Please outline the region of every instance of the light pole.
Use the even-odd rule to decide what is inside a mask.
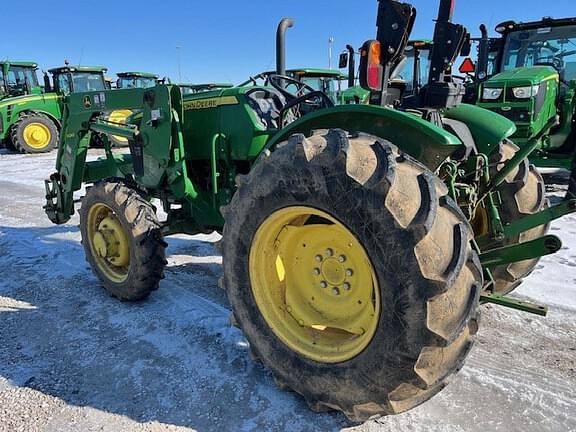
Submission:
[[[335,41],[334,37],[330,36],[328,41],[329,47],[329,69],[332,69],[332,59],[333,49],[333,45]]]
[[[181,48],[180,46],[176,46],[177,56],[177,62],[178,70],[179,82],[182,83],[181,63]]]

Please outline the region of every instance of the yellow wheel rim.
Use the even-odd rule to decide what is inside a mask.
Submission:
[[[294,351],[314,361],[325,363],[345,362],[357,356],[369,345],[377,329],[380,315],[380,295],[375,271],[363,247],[353,234],[341,223],[325,212],[307,207],[289,207],[275,212],[264,221],[257,231],[250,249],[249,264],[251,286],[258,308],[271,329],[281,341]]]
[[[110,207],[104,204],[95,204],[89,209],[87,220],[87,227],[88,241],[90,245],[91,254],[99,270],[111,281],[117,283],[122,283],[127,279],[130,265],[130,250],[128,237],[118,218]]]
[[[45,125],[40,123],[30,123],[24,128],[23,135],[25,143],[30,147],[36,149],[42,149],[48,146],[52,138],[51,132],[49,128]]]
[[[131,110],[118,110],[112,111],[109,115],[108,120],[111,122],[121,124],[126,124],[127,120],[133,113]],[[113,135],[114,140],[120,143],[128,143],[127,139],[123,137]]]

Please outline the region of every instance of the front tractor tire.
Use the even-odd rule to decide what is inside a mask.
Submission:
[[[236,321],[246,336],[255,355],[271,370],[281,387],[290,388],[303,396],[313,410],[337,409],[354,421],[363,421],[372,416],[400,413],[420,405],[444,388],[449,377],[460,369],[472,345],[478,326],[478,304],[482,283],[482,273],[476,253],[471,248],[472,231],[464,216],[447,194],[446,185],[425,167],[402,153],[390,143],[372,136],[332,130],[315,132],[309,138],[297,134],[269,155],[265,155],[248,176],[239,178],[239,188],[229,207],[222,209],[226,220],[223,238],[224,282]]]
[[[11,146],[17,152],[26,154],[41,153],[46,153],[51,151],[58,145],[59,139],[59,131],[57,126],[53,120],[42,114],[33,113],[21,115],[12,127],[11,132]]]
[[[120,181],[111,180],[98,183],[88,190],[82,201],[80,213],[80,225],[83,245],[88,263],[105,288],[112,296],[124,301],[136,301],[144,299],[153,291],[158,289],[160,280],[164,277],[164,269],[166,264],[165,253],[166,244],[163,238],[153,206],[137,191],[129,187]]]

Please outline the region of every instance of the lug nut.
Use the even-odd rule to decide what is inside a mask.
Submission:
[[[332,291],[335,296],[339,296],[340,294],[340,290],[338,288],[334,288]]]
[[[342,263],[344,263],[346,260],[347,259],[345,255],[341,255],[339,258],[339,262]]]
[[[324,281],[323,280],[320,284],[320,287],[324,289],[325,288],[327,288],[328,284]]]
[[[346,275],[349,277],[353,276],[354,273],[352,269],[347,269],[346,271]]]
[[[346,284],[345,282],[342,286],[344,290],[349,291],[351,289],[351,285],[350,284],[346,282]]]
[[[315,268],[313,271],[313,275],[318,276],[321,274],[321,270],[319,268]]]
[[[334,251],[331,249],[327,249],[326,252],[326,256],[328,257],[332,257],[334,255]]]
[[[318,255],[315,257],[316,261],[321,262],[322,262],[323,259],[321,255]]]

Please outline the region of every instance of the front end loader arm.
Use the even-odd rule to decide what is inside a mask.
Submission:
[[[46,204],[44,208],[50,220],[56,224],[66,223],[74,213],[74,192],[79,191],[84,183],[92,183],[101,179],[113,177],[125,177],[134,173],[138,178],[140,186],[152,188],[158,187],[165,177],[166,171],[172,160],[171,156],[173,127],[172,123],[181,108],[181,102],[172,88],[168,86],[158,86],[151,89],[134,89],[72,94],[64,99],[64,104],[61,139],[56,162],[56,171],[46,182]],[[138,113],[141,118],[137,126],[114,123],[106,120],[106,114],[116,110],[131,110]],[[106,136],[115,135],[127,138],[130,145],[130,155],[113,155]],[[96,161],[86,162],[88,150],[97,137],[101,137],[106,151],[106,158]],[[145,159],[155,160],[158,169],[143,169]],[[171,166],[175,171],[183,168]],[[162,143],[162,145],[151,145],[154,143]]]

